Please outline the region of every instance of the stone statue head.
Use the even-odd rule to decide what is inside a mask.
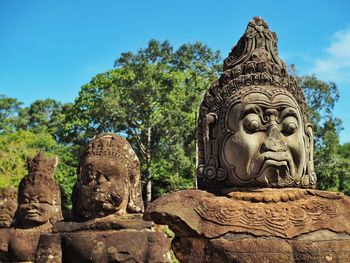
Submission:
[[[259,17],[254,17],[249,23],[246,31],[224,62],[224,72],[212,85],[205,95],[199,111],[197,134],[198,149],[197,154],[198,161],[197,172],[198,188],[215,192],[236,187],[295,187],[314,188],[316,184],[313,161],[313,130],[307,116],[307,106],[303,92],[293,77],[288,75],[284,62],[278,57],[277,48],[277,37],[275,33],[270,31],[265,21]]]
[[[78,178],[73,190],[73,194],[72,198],[73,204],[73,214],[77,220],[83,221],[106,216],[112,214],[135,213],[143,211],[143,204],[141,194],[141,190],[139,160],[126,139],[111,133],[104,133],[94,137],[88,145],[82,154],[78,168]]]
[[[58,160],[57,157],[53,158],[46,158],[42,152],[40,152],[33,158],[27,158],[28,170],[29,172],[27,176],[23,177],[19,185],[18,192],[18,206],[15,219],[15,226],[23,228],[29,228],[42,225],[48,223],[54,224],[56,222],[62,219],[61,204],[61,195],[59,186],[53,177]]]
[[[11,226],[17,207],[17,191],[16,189],[11,187],[7,187],[7,188],[0,189],[0,228],[8,228]]]

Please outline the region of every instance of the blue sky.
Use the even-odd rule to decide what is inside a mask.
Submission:
[[[341,97],[335,109],[335,115],[343,120],[344,129],[341,133],[341,143],[350,142],[350,0],[327,0],[262,1],[235,1],[231,0],[201,1],[180,0],[176,1],[135,1],[102,0],[98,1],[38,0],[0,0],[0,94],[16,98],[27,105],[37,99],[52,98],[62,102],[73,102],[83,84],[87,83],[96,74],[112,68],[114,60],[123,52],[134,51],[145,46],[150,39],[169,40],[175,48],[184,43],[200,41],[205,43],[214,50],[220,50],[224,59],[243,33],[249,20],[254,16],[261,16],[267,21],[273,31],[277,32],[279,40],[279,53],[287,64],[296,64],[299,74],[316,74],[318,78],[327,81],[334,81],[338,86]]]

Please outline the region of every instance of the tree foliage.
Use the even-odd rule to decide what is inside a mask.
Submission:
[[[67,115],[66,124],[66,138],[72,138],[77,144],[82,144],[98,132],[109,131],[115,132],[127,137],[141,160],[148,202],[151,198],[150,181],[155,180],[153,197],[175,189],[193,187],[195,158],[195,130],[196,114],[199,104],[204,92],[218,73],[219,53],[213,51],[201,43],[187,44],[181,46],[176,50],[166,41],[162,43],[151,39],[146,49],[141,49],[135,54],[131,52],[123,53],[115,62],[115,68],[94,77],[91,82],[83,86],[70,114]]]
[[[52,99],[38,100],[26,107],[16,99],[0,95],[0,187],[11,185],[16,186],[21,178],[26,174],[26,157],[35,155],[39,150],[44,149],[48,155],[59,155],[59,165],[55,176],[65,193],[64,205],[69,206],[72,187],[74,183],[77,163],[80,149],[96,134],[102,132],[114,132],[126,137],[140,158],[146,199],[148,201],[166,193],[186,188],[193,188],[195,180],[195,139],[197,112],[204,93],[220,72],[221,68],[219,52],[215,52],[202,43],[185,44],[176,49],[167,42],[151,40],[146,47],[135,52],[122,53],[115,61],[114,68],[93,77],[90,82],[82,86],[79,94],[74,103],[63,104]],[[333,116],[333,108],[339,98],[337,86],[333,83],[326,83],[313,76],[297,76],[293,67],[292,72],[297,78],[305,93],[309,106],[310,118],[313,124],[315,135],[315,149],[314,156],[319,188],[340,191],[350,194],[350,143],[339,145],[339,132],[341,128],[341,121]]]
[[[59,162],[55,173],[55,177],[64,192],[63,198],[66,206],[70,206],[70,195],[75,180],[76,160],[74,147],[69,147],[58,144],[48,132],[39,132],[34,133],[27,130],[18,130],[18,131],[1,135],[0,138],[0,187],[13,186],[17,187],[22,177],[28,174],[27,165],[27,157],[33,157],[41,150],[43,150],[47,156],[59,156]]]
[[[0,187],[13,186],[18,186],[20,179],[28,173],[26,162],[28,156],[32,157],[42,150],[49,156],[59,156],[59,161],[55,176],[63,191],[64,205],[70,207],[70,196],[74,182],[78,157],[78,147],[70,144],[60,144],[60,132],[66,109],[70,107],[70,104],[63,105],[55,100],[50,99],[34,101],[29,107],[22,107],[23,103],[14,98],[8,98],[1,94],[0,102]]]
[[[20,118],[19,116],[22,103],[17,100],[18,99],[6,97],[5,95],[0,95],[0,133],[7,133],[12,132],[16,130],[20,124]]]
[[[315,139],[315,149],[314,156],[315,168],[318,179],[318,188],[326,190],[342,191],[350,194],[350,164],[346,156],[342,156],[346,146],[341,146],[339,142],[339,133],[342,128],[340,119],[333,116],[333,109],[339,98],[339,92],[335,83],[327,83],[318,79],[313,75],[309,76],[303,76],[298,78],[300,84],[303,89],[308,102],[310,118],[313,124]]]

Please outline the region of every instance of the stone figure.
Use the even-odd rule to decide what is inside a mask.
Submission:
[[[293,187],[314,188],[316,184],[316,178],[313,165],[313,135],[312,126],[308,120],[306,102],[302,91],[293,77],[288,76],[287,69],[283,61],[279,59],[277,52],[277,37],[275,33],[270,31],[265,21],[259,18],[255,18],[250,21],[244,35],[225,60],[223,74],[211,87],[205,95],[199,111],[197,135],[198,143],[198,164],[197,175],[199,188],[211,191],[220,190],[224,188],[240,186],[281,187]]]
[[[15,212],[17,208],[17,191],[16,189],[11,187],[7,187],[7,188],[0,189],[0,228],[9,228],[11,225],[14,218]]]
[[[123,138],[111,133],[104,133],[94,137],[85,149],[80,159],[78,170],[78,178],[73,190],[72,200],[73,204],[73,215],[76,222],[61,222],[56,224],[53,229],[54,234],[42,235],[38,249],[37,262],[163,262],[167,262],[167,256],[169,245],[163,233],[154,231],[152,222],[142,221],[143,204],[141,194],[140,174],[138,158],[127,141]]]
[[[18,194],[18,207],[15,219],[15,224],[16,228],[27,229],[38,227],[50,229],[54,223],[62,220],[61,203],[61,194],[59,186],[53,177],[58,162],[58,158],[46,158],[42,152],[39,152],[33,159],[28,157],[28,168],[29,174],[22,179],[19,185]]]
[[[175,255],[182,262],[350,262],[350,199],[341,194],[315,190],[316,184],[316,176],[313,163],[313,130],[307,115],[307,107],[303,92],[293,77],[289,76],[285,64],[278,56],[276,34],[270,31],[266,22],[261,17],[254,17],[249,23],[246,31],[224,62],[224,70],[219,79],[215,81],[205,95],[199,110],[197,133],[198,156],[197,176],[198,190],[186,190],[172,193],[157,200],[147,207],[144,218],[162,224],[168,224],[176,236],[172,244]]]
[[[13,224],[14,227],[9,230],[9,235],[2,242],[4,248],[2,252],[0,260],[4,261],[8,260],[12,262],[34,262],[38,243],[41,234],[51,232],[53,224],[62,219],[61,206],[61,201],[60,188],[53,178],[56,165],[57,165],[57,158],[46,158],[41,151],[33,158],[28,158],[27,162],[29,174],[22,178],[18,190],[18,205]]]
[[[103,134],[96,137],[87,147],[81,157],[78,169],[78,180],[74,187],[73,196],[73,214],[79,222],[106,216],[110,214],[117,214],[136,213],[143,212],[143,204],[141,194],[141,190],[139,164],[138,158],[127,141],[122,138],[112,134]]]
[[[10,237],[10,228],[13,222],[14,217],[17,206],[17,189],[10,187],[0,189],[0,262],[3,260],[8,258],[8,241]]]

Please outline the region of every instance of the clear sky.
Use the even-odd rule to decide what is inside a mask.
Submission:
[[[334,81],[338,86],[341,97],[335,109],[335,115],[343,120],[344,129],[341,133],[341,143],[350,141],[350,0],[341,0],[245,1],[221,0],[211,1],[203,0],[199,1],[181,0],[174,1],[156,0],[135,0],[131,1],[103,0],[96,1],[60,0],[0,0],[0,93],[10,97],[14,97],[28,105],[36,99],[52,98],[62,102],[73,102],[77,96],[81,86],[89,81],[96,74],[112,68],[114,60],[123,52],[136,50],[146,46],[149,39],[169,40],[175,48],[184,43],[200,41],[205,43],[214,50],[220,50],[224,59],[243,33],[249,20],[254,16],[261,16],[267,21],[272,31],[277,32],[279,39],[279,53],[287,64],[296,64],[299,74],[315,74],[319,78],[326,81]]]

